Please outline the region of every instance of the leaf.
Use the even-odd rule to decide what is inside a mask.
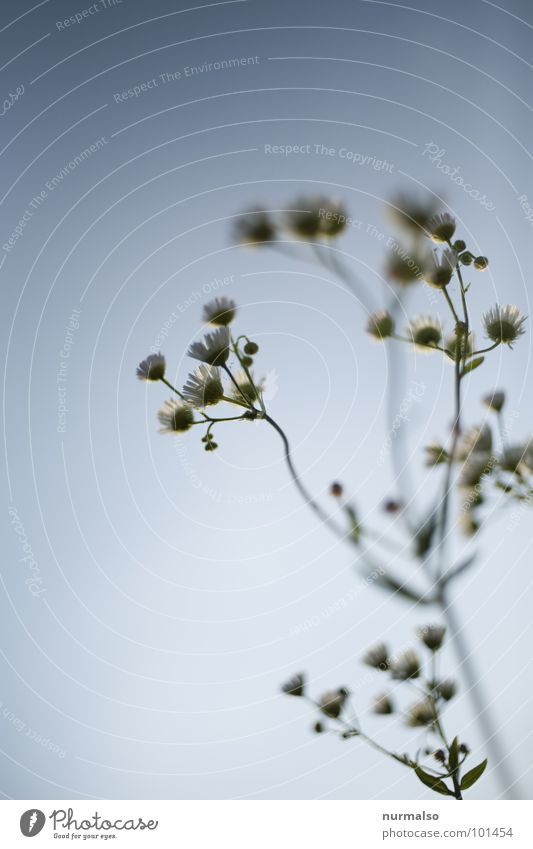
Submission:
[[[475,561],[477,555],[474,553],[453,568],[447,573],[443,576],[442,583],[446,585],[453,580],[466,571]]]
[[[484,761],[479,764],[471,770],[465,774],[461,782],[460,789],[463,790],[469,789],[470,787],[474,785],[484,772],[488,762],[486,758]]]
[[[434,603],[435,599],[431,596],[425,596],[412,589],[402,582],[386,574],[381,574],[376,580],[377,584],[384,589],[391,590],[396,594],[412,602],[419,604],[429,604]]]
[[[459,741],[457,735],[452,742],[449,748],[449,761],[450,769],[453,773],[457,769],[459,760]]]
[[[464,367],[462,374],[463,376],[471,372],[479,367],[483,363],[485,358],[484,356],[480,356],[469,361]]]
[[[418,766],[414,768],[417,776],[422,783],[430,788],[435,792],[439,793],[442,795],[453,796],[453,794],[442,780],[427,773],[423,769]]]

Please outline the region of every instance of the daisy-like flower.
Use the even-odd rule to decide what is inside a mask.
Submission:
[[[446,450],[440,443],[434,442],[429,444],[424,448],[426,455],[425,465],[428,467],[432,467],[448,462],[449,458],[448,452]]]
[[[478,486],[482,478],[490,474],[493,470],[495,464],[495,460],[490,454],[483,452],[472,452],[462,467],[458,482],[459,486],[467,490]]]
[[[227,327],[220,327],[215,331],[206,334],[203,342],[196,342],[191,344],[188,350],[188,355],[209,365],[216,366],[225,364],[229,356],[230,332]]]
[[[347,220],[346,211],[340,202],[332,201],[324,197],[319,196],[315,197],[302,198],[295,201],[293,209],[286,212],[285,219],[287,227],[297,238],[311,239],[322,236],[331,238],[340,234],[345,228]]]
[[[336,719],[340,716],[346,700],[348,696],[348,690],[341,688],[334,691],[328,691],[321,696],[318,702],[319,708],[323,714],[331,718]]]
[[[412,727],[429,726],[433,724],[437,718],[434,704],[432,699],[428,698],[411,705],[405,719],[407,726]]]
[[[500,459],[500,465],[503,470],[509,472],[523,475],[531,472],[533,468],[533,447],[531,442],[526,443],[516,444],[506,446]]]
[[[420,673],[420,661],[416,652],[412,649],[408,649],[395,659],[391,665],[391,673],[393,678],[397,680],[406,680],[419,677]]]
[[[281,688],[282,692],[288,695],[299,697],[303,697],[305,694],[305,676],[301,673],[296,674],[283,684]]]
[[[268,243],[274,240],[276,236],[276,228],[274,223],[269,215],[266,211],[259,209],[251,209],[239,217],[235,223],[234,232],[236,241],[250,246]]]
[[[521,335],[525,332],[524,325],[526,319],[515,305],[510,305],[502,306],[497,305],[483,315],[483,323],[487,337],[495,343],[511,345]]]
[[[431,625],[427,625],[417,630],[418,638],[426,645],[426,647],[432,651],[436,651],[441,648],[446,630],[445,626]]]
[[[492,392],[487,394],[482,398],[482,402],[488,409],[498,413],[502,411],[505,401],[505,395],[504,391],[500,390],[495,390]]]
[[[189,430],[193,423],[194,417],[193,411],[189,405],[171,398],[165,402],[158,412],[158,419],[161,424],[160,433],[168,434],[185,432]]]
[[[442,340],[442,329],[439,321],[431,316],[423,315],[418,315],[409,324],[407,330],[407,334],[417,349],[425,353],[431,353],[431,348],[439,346]]]
[[[427,222],[427,231],[430,237],[434,242],[441,243],[445,243],[449,242],[455,233],[456,225],[455,219],[451,214],[444,212],[434,216]]]
[[[454,251],[447,249],[442,252],[440,256],[436,253],[432,254],[426,265],[424,272],[424,281],[434,288],[441,289],[448,285],[452,277],[457,265],[457,256]]]
[[[367,332],[374,338],[379,341],[381,341],[391,336],[394,331],[394,322],[392,317],[387,311],[380,311],[369,316],[366,328]]]
[[[378,715],[388,715],[394,712],[394,706],[392,701],[387,694],[383,694],[376,697],[373,704],[372,708],[372,712]]]
[[[384,270],[385,276],[395,283],[404,286],[423,280],[423,276],[424,258],[415,250],[405,248],[396,243],[395,249],[389,253]]]
[[[401,194],[392,199],[388,206],[389,211],[395,223],[415,235],[420,236],[427,231],[427,226],[428,222],[436,213],[438,209],[437,203],[430,195],[424,196]]]
[[[445,701],[450,701],[455,695],[457,691],[457,687],[456,683],[452,680],[446,680],[435,683],[435,689],[438,695]]]
[[[491,428],[486,424],[470,428],[462,437],[459,444],[458,453],[458,457],[462,460],[466,459],[475,452],[490,454],[493,444]]]
[[[235,318],[237,311],[237,305],[232,299],[222,296],[215,299],[204,306],[203,311],[203,316],[204,322],[219,326],[225,326],[230,324]]]
[[[467,356],[473,353],[474,349],[474,337],[473,333],[469,333],[467,338],[463,336],[458,336],[455,332],[446,337],[444,345],[447,355],[452,362],[456,362],[458,357],[461,361],[465,355]]]
[[[258,393],[262,393],[265,383],[264,378],[257,382],[255,379],[252,372],[250,372],[253,382],[251,382],[245,371],[239,371],[234,374],[235,381],[239,389],[235,385],[232,389],[232,397],[236,400],[243,401],[242,396],[244,395],[248,401],[253,403],[258,400]]]
[[[221,401],[224,395],[224,390],[219,370],[217,367],[201,364],[194,373],[190,374],[188,379],[183,388],[183,395],[186,401],[193,406],[199,408],[209,405],[213,405]]]
[[[379,643],[367,650],[361,661],[366,665],[378,670],[384,671],[389,668],[389,653],[387,647],[384,643]]]
[[[138,379],[148,381],[157,381],[164,378],[166,365],[165,357],[160,352],[157,354],[151,354],[138,365],[136,372]]]

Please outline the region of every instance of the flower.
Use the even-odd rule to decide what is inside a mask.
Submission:
[[[391,336],[394,331],[394,323],[393,319],[389,313],[385,311],[381,311],[370,315],[368,320],[366,329],[369,334],[379,341]]]
[[[456,225],[455,218],[450,214],[446,212],[437,214],[430,219],[427,224],[427,230],[430,237],[434,242],[441,243],[445,243],[449,242],[455,233]]]
[[[420,674],[420,661],[416,652],[409,648],[393,661],[391,665],[391,673],[393,678],[397,680],[407,680],[413,678],[417,678]]]
[[[498,413],[502,411],[505,401],[505,395],[504,391],[500,390],[494,390],[494,391],[485,395],[482,399],[482,403],[490,410],[494,411]]]
[[[189,430],[193,423],[194,419],[193,411],[189,405],[174,399],[171,399],[164,402],[163,406],[158,412],[158,419],[163,426],[159,432],[167,434],[185,432]]]
[[[531,442],[524,444],[515,444],[506,446],[500,458],[500,465],[503,470],[512,473],[525,474],[533,470],[533,446]]]
[[[442,331],[440,323],[437,319],[430,316],[420,315],[411,320],[407,328],[407,334],[416,347],[423,352],[429,353],[431,348],[438,346],[442,340]]]
[[[386,715],[390,714],[394,712],[394,706],[392,701],[387,694],[383,694],[376,697],[373,703],[372,712],[378,715]]]
[[[427,625],[419,629],[417,633],[419,638],[426,646],[426,647],[432,651],[436,651],[441,648],[446,630],[445,626],[431,625]]]
[[[349,692],[344,688],[339,688],[338,690],[325,692],[320,698],[318,703],[320,711],[325,715],[336,720],[340,715]]]
[[[216,331],[206,334],[203,342],[196,342],[191,344],[188,351],[188,355],[210,365],[221,365],[225,363],[229,356],[230,333],[228,327],[220,327]]]
[[[237,306],[234,301],[224,296],[216,298],[204,306],[203,313],[203,318],[205,322],[219,326],[229,325],[234,319],[237,311]]]
[[[200,408],[209,405],[213,405],[221,401],[224,395],[224,390],[221,379],[219,368],[202,364],[194,372],[190,374],[188,379],[183,388],[183,395],[186,401],[193,406]]]
[[[492,437],[492,432],[490,428],[486,423],[482,425],[470,428],[461,438],[458,449],[458,457],[463,460],[468,458],[473,452],[480,452],[488,454],[492,451],[493,442]]]
[[[396,241],[387,259],[385,267],[385,275],[394,282],[403,286],[408,285],[423,279],[424,258],[415,250],[403,247]]]
[[[395,223],[415,235],[421,236],[427,229],[427,224],[435,214],[438,208],[437,203],[430,195],[420,197],[414,194],[399,194],[389,202],[389,209]]]
[[[282,685],[281,690],[285,694],[297,697],[303,697],[305,693],[305,677],[302,672],[295,675]]]
[[[340,202],[330,200],[320,196],[298,199],[294,204],[295,208],[287,211],[285,218],[288,229],[297,237],[308,239],[319,237],[334,237],[340,234],[345,228],[347,219],[346,211]]]
[[[439,697],[446,701],[450,701],[455,695],[457,691],[457,687],[456,683],[452,680],[443,680],[445,681],[438,682],[433,686]]]
[[[425,465],[429,467],[433,467],[443,463],[448,462],[449,458],[448,452],[446,450],[441,444],[434,442],[427,445],[424,449],[426,453],[426,458]]]
[[[367,650],[362,659],[363,663],[375,669],[383,671],[387,670],[389,667],[389,663],[388,656],[389,654],[387,646],[383,643],[379,643]]]
[[[434,288],[442,289],[448,285],[452,277],[457,265],[457,257],[454,251],[447,249],[440,255],[433,253],[427,262],[424,271],[424,281]]]
[[[434,704],[432,699],[428,698],[414,704],[410,707],[406,716],[406,724],[411,727],[415,727],[432,725],[437,718]]]
[[[477,256],[473,261],[474,269],[481,271],[485,271],[489,264],[488,258],[483,256]]]
[[[462,360],[464,356],[467,356],[473,353],[474,349],[474,338],[473,333],[469,333],[467,338],[463,335],[458,335],[454,332],[446,337],[444,345],[447,355],[454,363],[458,359]]]
[[[262,393],[265,383],[263,379],[259,381],[255,380],[252,372],[249,372],[252,379],[252,382],[246,372],[244,370],[234,373],[234,379],[237,385],[232,387],[232,398],[242,403],[244,394],[246,400],[253,403],[258,400],[258,393]]]
[[[237,218],[234,229],[236,241],[242,244],[251,245],[263,244],[268,243],[274,240],[276,235],[276,229],[275,225],[266,211],[259,209],[251,209],[246,212]]]
[[[460,487],[468,489],[476,486],[480,483],[481,479],[492,472],[495,464],[495,460],[491,455],[484,452],[472,452],[467,459],[462,467],[458,483]]]
[[[157,354],[151,354],[138,365],[136,372],[138,379],[149,381],[157,381],[164,378],[166,365],[165,357],[160,352]]]
[[[503,307],[497,305],[483,315],[483,320],[486,336],[494,342],[500,344],[507,344],[511,346],[516,339],[526,331],[523,326],[526,320],[517,307],[513,305],[507,305]]]

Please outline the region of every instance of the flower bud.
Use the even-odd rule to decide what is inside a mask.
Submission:
[[[343,485],[338,482],[333,482],[330,487],[330,495],[336,498],[342,497],[343,493]]]
[[[474,259],[473,264],[476,270],[482,271],[486,269],[489,265],[489,261],[487,257],[479,256]]]
[[[453,245],[454,250],[458,253],[461,253],[465,251],[466,247],[466,243],[462,240],[456,240]]]
[[[473,254],[469,251],[466,251],[460,254],[459,259],[460,263],[465,266],[470,266],[475,258]]]
[[[259,347],[256,343],[249,341],[244,345],[244,349],[243,349],[245,354],[248,355],[252,356],[258,353],[259,349]]]

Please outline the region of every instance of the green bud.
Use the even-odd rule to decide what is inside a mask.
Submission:
[[[253,364],[253,360],[250,356],[246,356],[242,358],[242,365],[246,368],[250,368]]]
[[[461,253],[459,257],[459,261],[460,261],[462,265],[467,266],[471,265],[475,258],[470,251],[466,251]]]
[[[257,354],[259,350],[259,346],[256,343],[248,341],[244,346],[244,353],[247,355],[252,355],[250,356]]]
[[[458,253],[462,253],[466,248],[466,243],[462,240],[456,240],[453,245],[454,250]]]
[[[484,271],[489,265],[489,261],[487,257],[479,256],[474,259],[473,263],[476,270]]]

